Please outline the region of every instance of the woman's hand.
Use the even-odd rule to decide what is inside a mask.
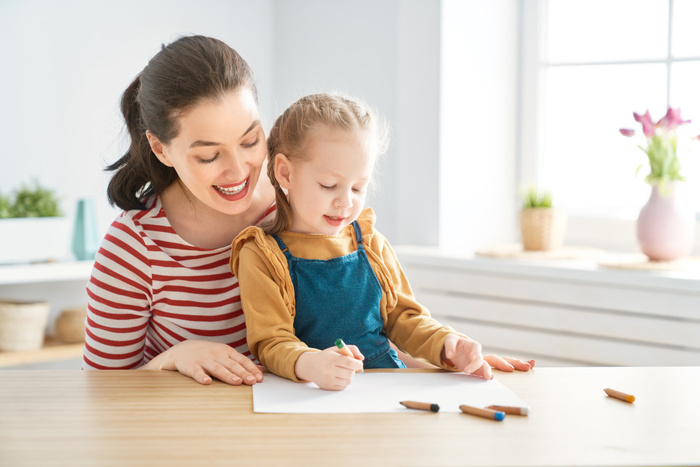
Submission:
[[[235,385],[245,384],[252,385],[263,380],[263,374],[261,368],[256,365],[248,358],[229,346],[225,344],[196,340],[187,340],[177,344],[156,357],[139,369],[176,370],[202,384],[210,384],[213,377],[228,384]]]
[[[529,360],[525,361],[520,359],[509,357],[502,357],[494,355],[486,355],[483,359],[493,367],[499,370],[507,372],[512,372],[515,370],[524,371],[528,371],[535,366],[535,360]]]
[[[493,377],[489,363],[485,361],[481,351],[481,346],[478,342],[461,337],[454,334],[450,334],[446,337],[441,356],[442,360],[450,362],[454,366],[467,374],[478,376],[488,380],[492,379]]]
[[[356,346],[347,344],[347,348],[353,353],[354,358],[346,356],[339,352],[338,348],[334,346],[319,352],[305,352],[300,355],[295,364],[294,370],[296,377],[302,380],[311,381],[318,385],[321,389],[339,391],[345,389],[351,382],[356,371],[362,370],[364,357]]]

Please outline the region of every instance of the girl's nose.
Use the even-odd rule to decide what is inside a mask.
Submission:
[[[352,204],[352,197],[350,193],[348,192],[344,192],[335,198],[335,203],[334,203],[336,208],[347,208],[351,206]]]

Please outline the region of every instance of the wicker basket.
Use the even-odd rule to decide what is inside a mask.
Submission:
[[[79,308],[63,309],[56,320],[55,325],[55,337],[65,343],[79,343],[84,341],[85,337],[85,322],[87,314],[86,308]]]
[[[24,351],[40,349],[43,345],[50,309],[50,304],[46,302],[26,302],[1,300],[0,305],[0,351]]]
[[[520,225],[523,245],[523,249],[529,251],[543,251],[557,249],[563,247],[565,228],[566,230],[566,212],[559,208],[527,208],[520,211]]]

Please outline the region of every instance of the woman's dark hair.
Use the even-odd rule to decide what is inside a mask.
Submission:
[[[124,210],[145,209],[142,198],[159,193],[179,178],[174,169],[161,163],[152,151],[146,136],[147,129],[161,142],[166,144],[179,134],[178,117],[203,100],[216,99],[229,92],[248,86],[257,101],[257,93],[251,69],[235,50],[219,40],[202,36],[188,36],[181,38],[162,48],[127,88],[121,99],[121,109],[131,141],[128,151],[117,161],[107,167],[106,171],[116,171],[109,183],[107,192],[110,203]]]

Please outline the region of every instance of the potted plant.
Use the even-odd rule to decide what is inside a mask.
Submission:
[[[529,187],[522,196],[522,208],[519,217],[523,249],[529,251],[543,251],[561,248],[563,244],[566,225],[566,213],[563,209],[552,206],[552,195],[550,191],[539,190],[535,187]]]
[[[681,119],[680,110],[669,107],[665,116],[656,122],[652,120],[649,111],[642,115],[633,112],[634,119],[641,124],[646,146],[638,145],[647,156],[650,171],[644,180],[651,186],[651,193],[647,202],[641,210],[637,222],[637,239],[643,253],[652,261],[671,261],[689,254],[693,247],[695,223],[695,213],[693,207],[679,193],[678,184],[686,180],[681,174],[681,166],[677,154],[677,128],[691,121]],[[631,129],[620,129],[621,134],[632,138],[636,132]],[[637,168],[638,173],[642,165]]]
[[[63,216],[59,205],[59,201],[54,191],[42,186],[34,180],[33,184],[26,184],[7,195],[0,194],[0,249],[0,264],[47,261],[65,259],[69,255],[71,228],[69,220]]]

